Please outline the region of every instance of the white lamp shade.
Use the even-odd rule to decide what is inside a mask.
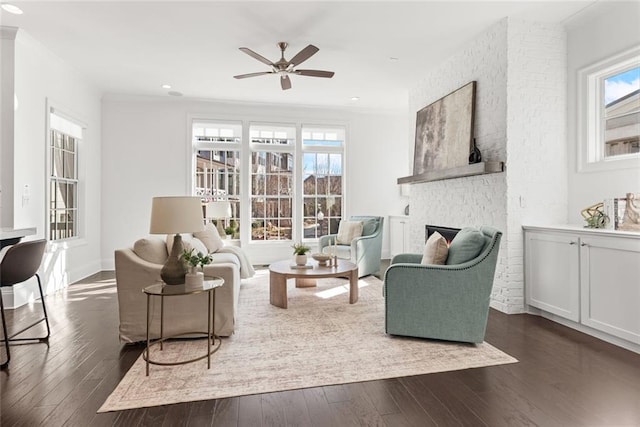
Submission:
[[[150,232],[152,234],[170,234],[195,232],[204,230],[204,225],[202,213],[202,205],[200,197],[154,197],[152,201]]]
[[[232,216],[231,207],[231,203],[227,201],[214,201],[206,204],[206,218],[217,219],[229,218]]]

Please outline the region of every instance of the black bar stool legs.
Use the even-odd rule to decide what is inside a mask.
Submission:
[[[4,369],[8,366],[10,359],[10,342],[19,341],[31,341],[48,342],[50,335],[50,328],[47,314],[45,301],[40,278],[38,274],[35,274],[38,284],[39,291],[41,298],[44,317],[41,318],[32,323],[28,326],[15,333],[10,336],[8,336],[3,302],[0,296],[0,308],[3,327],[3,334],[7,357],[7,361],[0,363],[0,369]],[[13,338],[44,321],[45,322],[47,331],[46,336],[40,337]]]
[[[0,310],[3,329],[3,340],[5,344],[6,354],[6,361],[1,363],[0,364],[0,369],[4,369],[8,366],[10,359],[10,352],[8,335],[5,316],[4,311],[4,305],[0,294]]]
[[[48,342],[50,335],[50,327],[48,319],[44,295],[40,276],[36,273],[41,263],[46,243],[45,239],[36,241],[24,242],[13,245],[6,253],[0,264],[0,287],[11,286],[25,281],[35,276],[38,283],[38,287],[42,303],[43,317],[9,336],[7,331],[6,318],[4,311],[4,306],[0,297],[0,308],[4,335],[3,339],[8,359],[4,362],[0,362],[0,369],[4,369],[8,366],[10,359],[10,342],[17,341],[31,341]],[[45,322],[47,331],[46,336],[36,337],[15,338],[43,321]]]

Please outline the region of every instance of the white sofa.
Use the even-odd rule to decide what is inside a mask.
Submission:
[[[172,239],[162,240],[156,237],[149,237],[136,241],[132,248],[115,250],[115,266],[120,320],[119,333],[121,342],[132,343],[146,340],[146,296],[142,289],[159,281],[161,269],[168,255],[167,244],[172,245]],[[241,279],[241,264],[245,270],[243,277],[249,277],[254,273],[237,251],[224,253],[219,235],[208,227],[206,233],[216,234],[210,240],[206,236],[200,240],[190,235],[182,235],[186,247],[192,246],[199,250],[206,241],[207,252],[212,252],[213,262],[204,267],[204,275],[221,277],[225,281],[224,285],[215,291],[215,333],[220,336],[228,336],[233,334]],[[165,298],[164,315],[164,336],[188,332],[207,332],[207,293]],[[155,338],[159,337],[160,323],[160,302],[158,297],[151,297],[151,324],[150,337]]]

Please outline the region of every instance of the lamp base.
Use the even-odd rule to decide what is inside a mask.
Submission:
[[[217,230],[220,237],[223,238],[227,235],[226,234],[223,223],[224,220],[223,219],[219,219],[215,221],[217,222],[216,226]]]
[[[168,285],[179,285],[185,283],[185,279],[186,269],[180,258],[184,248],[183,242],[180,234],[176,234],[174,238],[171,253],[165,263],[161,271],[161,279]]]

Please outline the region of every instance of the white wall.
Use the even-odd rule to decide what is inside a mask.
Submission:
[[[407,127],[405,115],[377,115],[344,111],[269,105],[241,104],[159,97],[114,97],[103,99],[102,194],[103,217],[102,226],[102,264],[104,269],[113,269],[113,253],[115,249],[131,246],[135,240],[148,234],[151,200],[152,196],[190,194],[189,183],[189,117],[194,116],[225,120],[249,120],[275,122],[302,121],[308,123],[348,124],[348,136],[345,160],[347,165],[346,186],[347,199],[346,203],[347,215],[364,214],[385,216],[400,210],[403,205],[396,182],[397,176],[407,175]],[[265,245],[260,242],[253,245],[244,244],[243,249],[248,252],[253,263],[266,263],[291,256],[290,243]],[[384,256],[388,256],[388,227],[385,227]]]
[[[14,173],[14,224],[16,228],[37,226],[37,234],[28,239],[46,239],[45,233],[48,214],[45,200],[48,184],[45,159],[47,150],[46,131],[46,100],[71,114],[88,126],[79,150],[80,205],[84,212],[80,219],[80,239],[59,245],[49,245],[42,268],[43,280],[49,292],[60,288],[100,270],[100,179],[101,111],[100,92],[81,75],[20,29],[17,35],[15,49],[15,89],[18,105],[15,115]],[[35,279],[26,294],[29,298],[36,292]],[[23,191],[26,184],[29,188],[29,201],[23,201]]]
[[[424,225],[429,224],[456,227],[490,225],[503,232],[491,303],[494,308],[510,313],[524,311],[521,223],[531,217],[554,222],[564,222],[566,203],[566,160],[564,147],[565,63],[564,34],[561,27],[504,19],[476,37],[459,52],[427,74],[410,93],[410,127],[415,130],[415,112],[473,80],[477,80],[475,137],[484,161],[504,161],[507,172],[412,185],[410,222],[412,252],[421,252],[424,245]],[[541,174],[549,167],[555,168],[551,173]],[[545,198],[549,191],[553,195]]]
[[[578,133],[577,124],[577,103],[578,71],[583,68],[640,44],[640,2],[604,2],[602,4],[594,6],[572,20],[568,26],[568,119],[569,193],[568,216],[570,223],[584,225],[580,212],[584,208],[602,201],[607,198],[624,197],[627,192],[640,192],[640,169],[635,168],[598,172],[577,172]]]

